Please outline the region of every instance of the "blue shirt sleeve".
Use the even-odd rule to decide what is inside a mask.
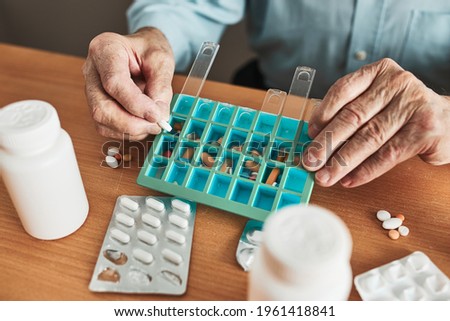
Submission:
[[[168,40],[174,52],[176,65],[176,71],[183,71],[189,67],[201,45],[205,41],[209,41],[218,42],[227,25],[237,23],[242,19],[245,9],[245,0],[169,0],[163,1],[159,0],[135,0],[128,10],[127,14],[129,25],[129,29],[132,33],[144,27],[155,27],[162,31]]]

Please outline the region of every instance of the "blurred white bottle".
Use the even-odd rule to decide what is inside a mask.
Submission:
[[[15,102],[0,109],[0,173],[25,230],[35,238],[48,240],[62,238],[77,230],[84,222],[88,214],[89,206],[76,159],[72,142],[67,132],[61,128],[59,119],[55,108],[46,102],[35,100]]]
[[[283,301],[298,300],[319,301],[326,300],[347,300],[352,287],[352,273],[350,262],[352,247],[351,236],[348,229],[342,220],[331,212],[318,206],[295,205],[286,207],[271,215],[264,224],[262,242],[255,255],[255,259],[249,275],[248,299],[257,301],[272,300]]]

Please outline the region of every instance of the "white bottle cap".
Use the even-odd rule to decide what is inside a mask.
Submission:
[[[55,108],[46,102],[37,100],[24,100],[8,105],[0,109],[0,148],[12,154],[33,154],[38,152],[44,150],[54,144],[58,137],[61,129],[59,119]]]
[[[280,278],[295,282],[305,282],[317,280],[317,274],[328,277],[328,271],[338,270],[343,266],[348,265],[351,256],[352,242],[350,232],[342,220],[331,212],[321,207],[310,205],[295,205],[286,207],[271,215],[265,223],[263,230],[262,254],[269,269]]]

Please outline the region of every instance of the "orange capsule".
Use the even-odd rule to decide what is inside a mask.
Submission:
[[[396,240],[400,237],[400,233],[396,230],[390,230],[388,233],[389,238],[393,239],[391,240]]]
[[[395,217],[400,219],[401,221],[405,221],[405,216],[402,214],[397,214]]]

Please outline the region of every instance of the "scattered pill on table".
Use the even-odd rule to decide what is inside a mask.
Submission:
[[[405,216],[402,214],[398,214],[396,215],[395,216],[395,217],[401,219],[402,221],[402,223],[405,219]]]
[[[116,168],[119,167],[119,163],[117,159],[113,156],[107,156],[106,155],[105,160],[108,166],[112,168]]]
[[[385,221],[391,218],[391,214],[388,211],[384,210],[379,210],[376,215],[378,220],[383,221]]]
[[[389,230],[388,235],[391,239],[396,240],[400,237],[400,235],[398,231],[396,230]]]
[[[122,155],[119,153],[118,153],[113,156],[113,157],[117,159],[117,160],[119,164],[122,160]]]
[[[109,146],[111,147],[108,147],[107,155],[109,156],[113,156],[119,153],[120,153],[120,152],[119,148],[114,146]]]
[[[132,155],[130,154],[124,154],[123,157],[123,161],[128,162],[132,160]]]
[[[396,229],[402,225],[402,223],[401,219],[397,218],[391,218],[384,221],[383,222],[382,226],[383,228],[388,230],[392,230]]]
[[[405,236],[409,235],[410,230],[409,229],[408,227],[404,226],[400,226],[398,229],[398,231],[401,236]]]

